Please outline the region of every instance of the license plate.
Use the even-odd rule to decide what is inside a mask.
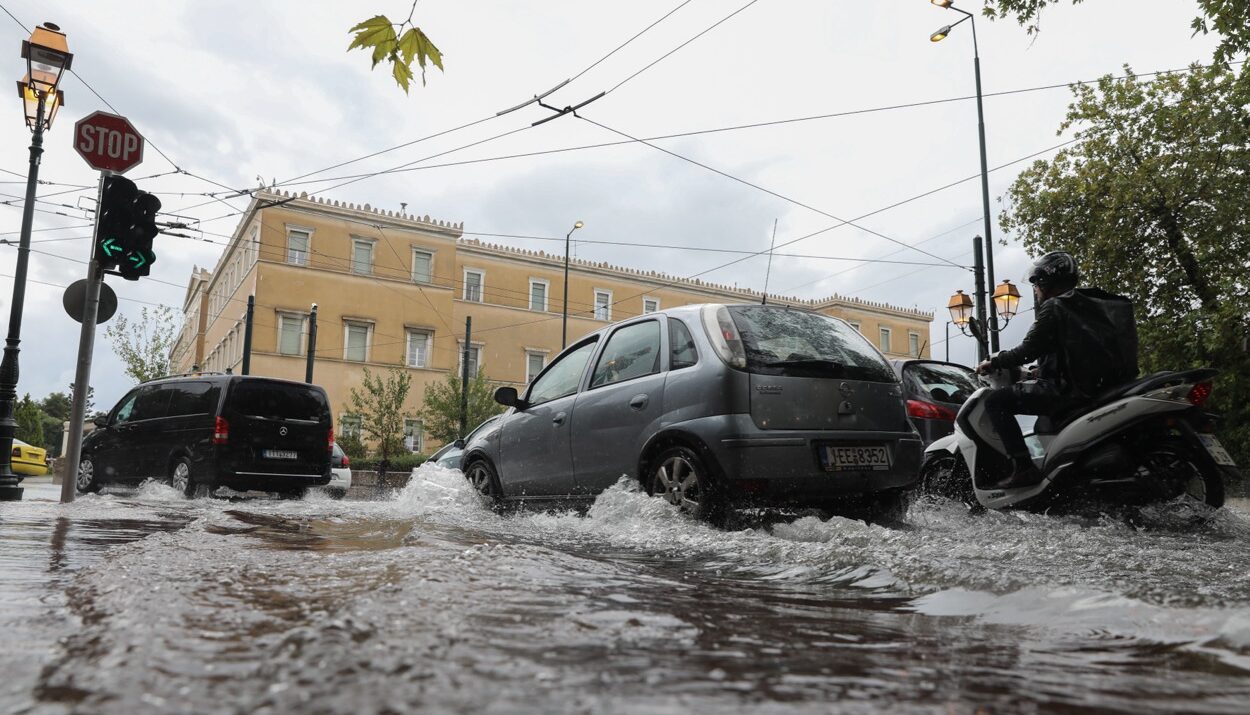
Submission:
[[[1219,441],[1214,435],[1202,434],[1198,435],[1204,446],[1217,464],[1225,466],[1236,466],[1235,462]]]
[[[297,452],[288,450],[275,450],[267,449],[262,452],[263,458],[274,459],[294,460],[298,458]]]
[[[844,471],[885,470],[890,468],[889,450],[884,446],[822,446],[821,451],[822,465],[826,471]]]

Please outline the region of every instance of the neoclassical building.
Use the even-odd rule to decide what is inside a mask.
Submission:
[[[314,380],[328,391],[340,431],[351,432],[355,423],[347,408],[351,388],[360,386],[364,366],[376,372],[401,366],[413,376],[406,429],[416,450],[428,450],[418,417],[425,385],[460,367],[466,318],[471,316],[470,366],[497,382],[523,385],[560,351],[564,255],[523,250],[462,238],[463,224],[281,192],[257,191],[213,271],[193,269],[184,301],[184,325],[170,357],[175,372],[241,370],[247,297],[255,296],[250,374],[302,380],[305,374],[311,306],[318,305]],[[626,267],[573,259],[569,279],[569,342],[614,321],[676,305],[709,302],[759,302],[759,292]],[[814,301],[769,296],[769,301],[799,306],[848,320],[890,357],[927,356],[932,313],[839,296]]]

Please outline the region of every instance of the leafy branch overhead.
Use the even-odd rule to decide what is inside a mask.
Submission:
[[[348,31],[356,34],[347,51],[355,49],[372,50],[372,64],[374,68],[385,59],[392,64],[392,75],[397,84],[407,93],[414,75],[412,67],[414,59],[420,69],[423,87],[426,82],[425,72],[428,63],[443,71],[442,53],[421,29],[411,25],[411,14],[404,23],[393,23],[386,15],[378,15],[360,23]]]

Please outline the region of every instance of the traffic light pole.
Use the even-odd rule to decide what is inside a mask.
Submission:
[[[96,244],[99,239],[99,230],[105,178],[112,172],[101,172],[97,201],[96,224],[94,231],[86,287],[71,411],[67,450],[64,461],[66,465],[62,481],[61,502],[68,503],[74,500],[76,493],[76,484],[81,454],[87,400],[90,389],[90,378],[92,359],[103,273],[96,255]]]

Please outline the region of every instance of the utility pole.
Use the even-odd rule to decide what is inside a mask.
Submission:
[[[978,363],[989,358],[989,345],[987,339],[985,270],[983,259],[982,237],[978,236],[974,238],[974,259],[976,318],[970,326],[978,344]]]
[[[252,342],[254,310],[254,295],[249,295],[247,302],[241,373],[244,375],[250,375],[250,358]]]
[[[459,431],[460,439],[467,434],[468,391],[469,377],[469,358],[471,347],[471,316],[467,316],[466,321],[466,326],[464,344],[464,348],[462,352],[461,411],[460,409]]]
[[[316,303],[312,303],[309,318],[309,327],[308,346],[306,362],[306,383],[313,384],[313,375],[317,336],[317,317],[318,307]]]

